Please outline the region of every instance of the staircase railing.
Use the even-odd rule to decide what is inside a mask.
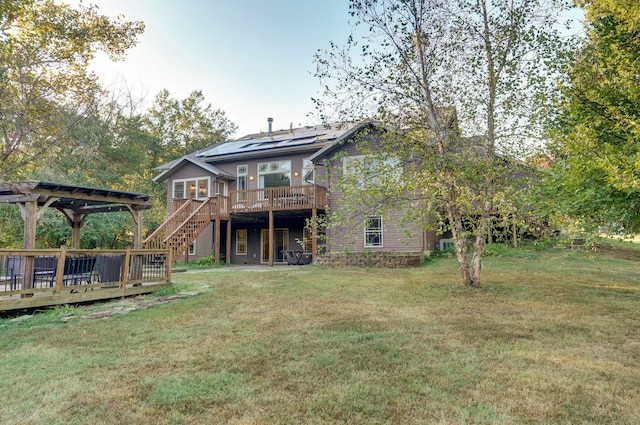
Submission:
[[[210,223],[212,215],[212,205],[218,204],[216,198],[210,198],[200,204],[184,222],[182,225],[174,229],[163,241],[166,248],[171,250],[172,254],[172,258],[176,259],[186,253],[189,245],[195,240]]]
[[[165,245],[164,241],[168,235],[172,234],[176,229],[185,223],[199,204],[192,199],[188,199],[150,235],[144,240],[144,245],[145,249],[164,249]]]

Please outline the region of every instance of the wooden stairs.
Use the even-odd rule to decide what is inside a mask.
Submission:
[[[171,249],[171,258],[175,261],[187,252],[189,246],[202,232],[211,223],[212,213],[212,208],[217,206],[216,198],[210,198],[205,200],[189,199],[182,205],[157,229],[144,241],[144,249]]]

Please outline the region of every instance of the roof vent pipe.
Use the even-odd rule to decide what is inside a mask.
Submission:
[[[272,126],[273,124],[273,118],[270,117],[267,119],[268,123],[268,131],[267,135],[270,136],[274,135],[273,134]]]

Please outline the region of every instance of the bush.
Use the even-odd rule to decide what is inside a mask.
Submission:
[[[212,254],[208,256],[202,257],[186,265],[191,268],[205,268],[218,267],[215,263],[215,255]],[[224,255],[220,254],[220,265],[225,265],[225,260]]]
[[[434,258],[449,257],[455,256],[455,247],[451,247],[444,250],[436,249],[433,250],[430,255],[430,258]]]
[[[484,257],[519,258],[527,258],[532,259],[537,257],[531,250],[523,248],[513,248],[509,245],[496,243],[492,243],[487,245],[483,254]]]

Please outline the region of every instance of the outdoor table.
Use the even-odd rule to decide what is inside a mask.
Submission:
[[[284,250],[283,252],[286,260],[289,265],[305,265],[310,263],[312,258],[311,251],[301,250]]]

